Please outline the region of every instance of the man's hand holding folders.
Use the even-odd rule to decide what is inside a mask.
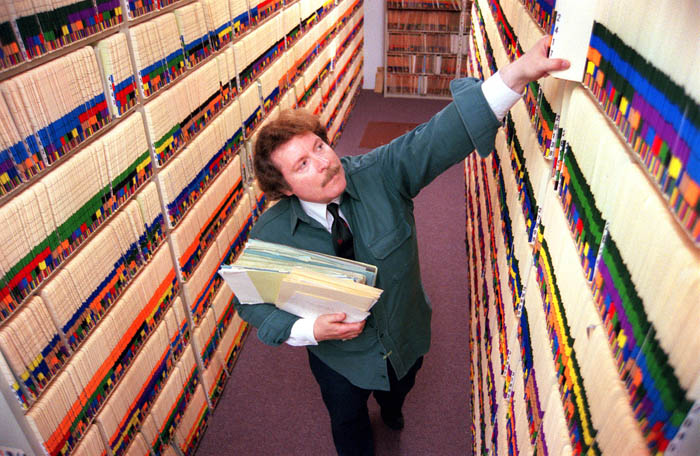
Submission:
[[[330,339],[351,339],[360,334],[364,327],[364,321],[383,291],[374,287],[377,267],[351,260],[252,239],[247,244],[242,253],[232,265],[223,266],[218,272],[234,292],[241,304],[251,304],[268,303],[273,304],[280,309],[301,317],[315,319],[314,335],[318,341]]]

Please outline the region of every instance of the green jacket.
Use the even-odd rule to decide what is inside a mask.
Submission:
[[[478,81],[473,79],[462,79],[451,82],[453,101],[429,121],[410,132],[362,156],[345,157],[341,159],[346,175],[347,187],[342,199],[341,208],[353,232],[356,260],[378,266],[376,286],[385,291],[373,307],[362,335],[347,341],[331,340],[307,347],[329,366],[349,379],[353,384],[366,389],[389,390],[389,383],[385,358],[388,357],[398,376],[402,377],[418,358],[427,353],[430,343],[431,306],[422,286],[412,199],[438,175],[463,159],[476,147],[480,155],[487,156],[493,148],[495,135],[500,124],[485,100]],[[284,198],[261,215],[251,231],[251,237],[333,255],[331,234],[304,212],[295,196]],[[291,328],[298,317],[275,308],[272,304],[240,305],[236,300],[236,309],[241,317],[258,329],[258,337],[268,345],[282,344],[289,336]]]

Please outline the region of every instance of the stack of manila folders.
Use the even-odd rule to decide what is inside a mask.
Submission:
[[[271,303],[280,309],[304,318],[315,318],[319,315],[342,312],[346,314],[345,322],[362,321],[369,315],[369,311],[379,298],[383,290],[374,287],[377,271],[376,266],[338,257],[254,239],[250,239],[242,252],[232,265],[223,265],[218,272],[233,291],[241,304]]]

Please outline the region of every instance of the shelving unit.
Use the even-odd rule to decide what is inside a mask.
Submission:
[[[233,295],[216,274],[220,264],[233,262],[267,201],[254,180],[251,154],[257,130],[280,109],[304,104],[322,117],[332,138],[338,138],[362,80],[363,12],[361,0],[272,2],[233,0],[134,2],[123,0],[112,5],[121,14],[113,26],[56,50],[7,67],[0,75],[0,104],[4,109],[3,171],[0,216],[15,223],[2,236],[0,332],[0,413],[9,418],[7,444],[33,454],[124,454],[145,449],[152,454],[193,454],[236,360],[249,328],[233,310]],[[63,71],[63,91],[54,90],[57,104],[18,102],[19,81],[37,81],[50,68],[69,61],[88,75],[78,81]],[[49,155],[47,138],[59,138],[64,124],[74,120],[82,129],[94,125],[67,109],[64,117],[49,118],[71,101],[71,89],[90,86],[97,100],[75,104],[101,110],[99,129],[67,131],[70,139]],[[170,43],[154,62],[144,60],[163,40]],[[18,162],[11,147],[21,145],[31,163]],[[22,109],[31,109],[31,115],[20,117]]]
[[[466,73],[464,60],[467,54],[466,38],[468,33],[471,0],[442,1],[433,3],[386,0],[385,5],[385,18],[384,95],[388,97],[416,97],[446,99],[450,98],[449,81]]]
[[[642,82],[654,87],[655,101],[666,95],[691,113],[699,104],[691,82],[692,64],[675,58],[673,70],[660,55],[636,58],[650,51],[640,43],[660,38],[646,21],[636,22],[652,4],[599,2],[583,83],[546,78],[528,86],[522,100],[512,108],[497,136],[494,153],[483,160],[472,153],[465,162],[470,299],[469,307],[474,454],[697,454],[698,442],[690,437],[700,399],[699,338],[689,327],[697,327],[700,266],[696,224],[681,200],[690,196],[673,180],[692,178],[694,170],[686,167],[685,174],[662,169],[676,158],[677,172],[684,167],[681,143],[687,131],[681,129],[656,141],[658,155],[645,150],[631,128],[674,115],[671,101],[655,114],[627,109],[633,99],[637,107],[651,92],[635,90]],[[478,0],[473,5],[469,60],[472,76],[486,78],[533,46],[555,21],[554,1]],[[669,11],[664,27],[697,31],[697,23],[682,19],[684,11]],[[614,53],[619,60],[602,63],[597,51]],[[684,89],[669,82],[670,78],[686,81]],[[696,121],[689,114],[684,129]],[[666,119],[670,130],[679,125]],[[668,41],[667,48],[682,49]],[[629,71],[619,72],[620,65],[626,65]]]

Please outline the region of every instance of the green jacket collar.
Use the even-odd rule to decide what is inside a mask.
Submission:
[[[299,222],[302,221],[306,223],[311,224],[317,223],[310,217],[306,213],[303,209],[299,200],[296,196],[289,196],[288,199],[291,208],[290,215],[290,234],[294,235]]]

